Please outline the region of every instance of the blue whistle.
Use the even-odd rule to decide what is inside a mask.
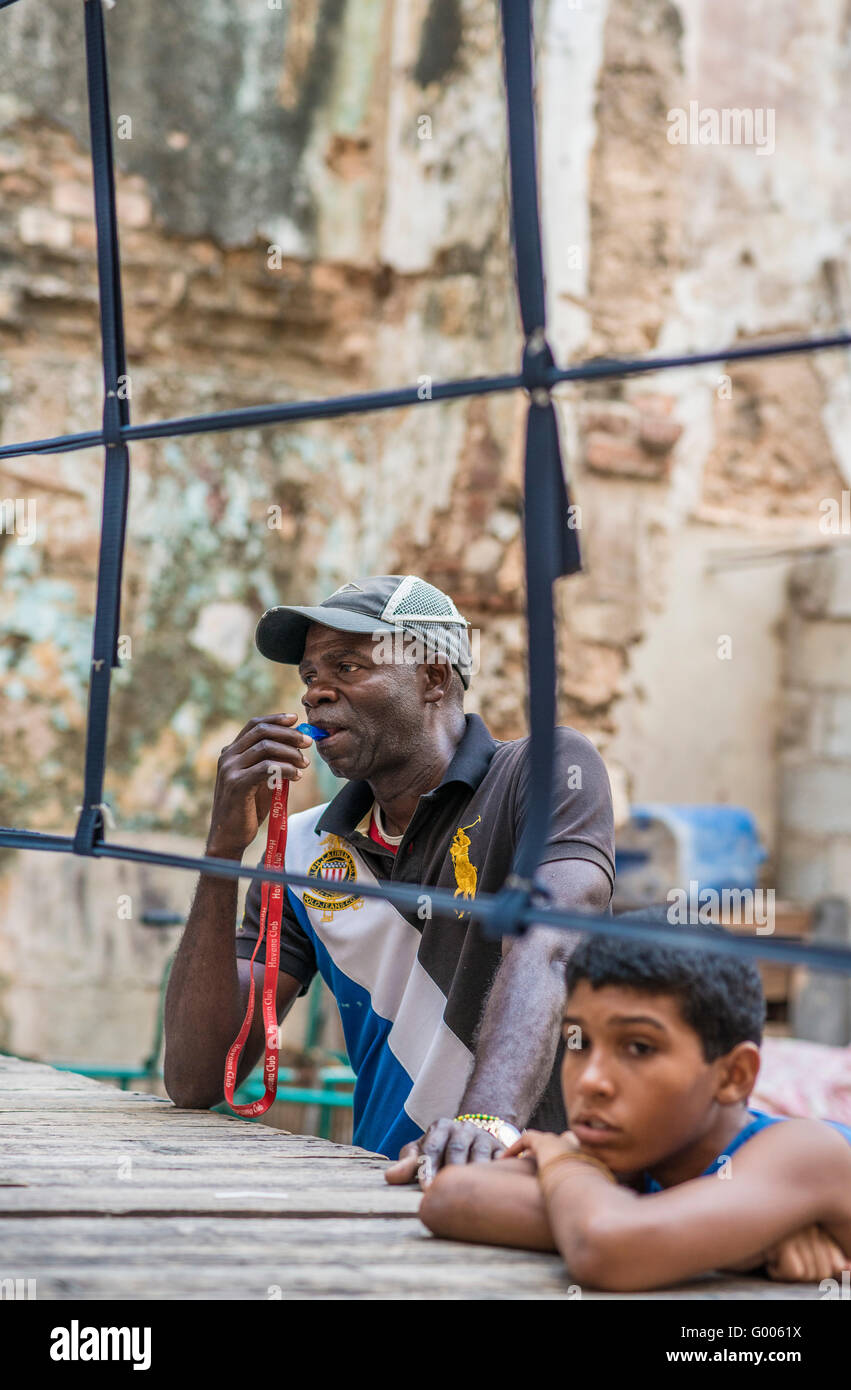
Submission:
[[[308,723],[302,723],[296,726],[297,730],[311,737],[317,741],[329,736],[328,731],[319,728]]]

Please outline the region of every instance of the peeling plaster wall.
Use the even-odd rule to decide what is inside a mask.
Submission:
[[[780,890],[805,900],[820,896],[848,896],[851,879],[851,661],[847,658],[851,639],[851,551],[847,548],[803,559],[789,575],[790,604],[784,631],[784,696],[780,760],[782,833],[785,850],[781,867]]]
[[[502,70],[493,0],[283,0],[280,9],[244,1],[118,3],[107,15],[116,148],[132,417],[140,420],[504,370],[519,361],[520,340],[508,231]],[[828,331],[849,315],[849,22],[845,0],[642,0],[542,0],[536,5],[543,216],[551,340],[560,362],[609,352],[675,352],[767,335]],[[525,733],[525,640],[521,530],[522,399],[506,395],[324,422],[135,444],[121,628],[127,642],[123,670],[115,675],[106,790],[124,838],[166,834],[189,851],[203,843],[218,753],[250,716],[297,700],[292,673],[265,664],[252,646],[253,624],[267,605],[329,592],[353,572],[417,571],[449,590],[481,635],[481,668],[467,700],[504,739]],[[784,677],[778,633],[785,610],[786,551],[821,543],[819,502],[851,485],[849,356],[837,352],[814,359],[708,368],[558,391],[573,496],[581,507],[585,573],[559,585],[559,718],[593,736],[607,757],[619,799],[720,799],[748,804],[781,867],[777,759]],[[101,412],[97,299],[80,4],[58,0],[50,7],[19,4],[0,15],[0,432],[3,442],[90,428]],[[3,764],[0,821],[69,832],[79,797],[103,459],[95,450],[9,461],[0,471],[0,498],[34,498],[39,522],[34,544],[0,533]],[[688,105],[774,108],[777,151],[670,143],[668,112]],[[106,1022],[94,1042],[90,1008],[62,1007],[68,1055],[131,1045]],[[6,854],[5,883],[24,942],[39,909],[28,890],[32,861]],[[0,974],[33,981],[18,936],[0,944]],[[24,1051],[40,1045],[24,1005],[5,1030]],[[293,792],[296,809],[334,792],[312,774]],[[90,890],[113,931],[115,884]],[[770,565],[738,561],[742,550],[783,551]],[[717,660],[718,637],[733,636],[733,660]],[[50,941],[60,964],[66,938],[58,921]],[[104,886],[103,865],[75,867]]]
[[[849,357],[833,352],[818,357],[705,368],[597,388],[576,397],[588,574],[563,597],[566,630],[586,639],[575,664],[601,674],[589,691],[599,723],[612,730],[608,757],[629,770],[633,799],[720,800],[750,805],[779,869],[788,847],[777,827],[781,794],[776,773],[784,663],[780,642],[788,570],[797,548],[825,545],[820,502],[848,488]],[[849,38],[847,6],[832,0],[804,9],[793,3],[659,3],[608,6],[591,183],[590,349],[673,353],[761,337],[819,334],[848,321],[850,189],[847,175]],[[702,108],[773,108],[776,153],[761,156],[754,147],[673,145],[666,140],[669,110]],[[719,638],[732,637],[732,660],[718,660]],[[642,432],[640,414],[649,409],[655,417],[649,435]],[[775,557],[755,564],[756,551]]]

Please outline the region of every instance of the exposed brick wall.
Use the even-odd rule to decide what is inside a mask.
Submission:
[[[779,769],[779,883],[783,893],[806,900],[832,894],[848,896],[851,883],[851,552],[845,547],[803,561],[793,570],[790,581],[790,609],[785,636],[784,720]]]
[[[279,11],[196,0],[151,25],[145,7],[119,3],[107,16],[115,116],[132,118],[133,138],[115,142],[133,420],[501,371],[520,362],[520,338],[508,235],[502,72],[493,0],[286,0]],[[778,667],[783,582],[720,579],[713,552],[818,542],[819,500],[849,486],[851,414],[846,358],[678,373],[557,392],[565,456],[580,516],[585,572],[557,585],[558,715],[599,742],[620,792],[743,801],[755,810],[770,842],[776,805],[785,797],[779,853],[790,887],[847,877],[845,830],[823,828],[841,791],[848,690],[837,682],[843,616],[795,612],[788,640],[812,671],[784,697]],[[301,689],[290,672],[261,662],[251,643],[256,616],[271,603],[326,594],[355,572],[416,570],[449,590],[482,636],[481,669],[467,700],[503,739],[526,733],[522,507],[522,394],[286,428],[200,436],[134,446],[122,627],[133,649],[114,681],[107,784],[124,835],[178,834],[188,849],[204,836],[219,749],[251,715],[296,702]],[[813,14],[794,0],[600,0],[593,8],[555,0],[537,6],[540,134],[549,176],[541,192],[553,345],[561,362],[601,353],[689,350],[847,320],[848,178],[842,130],[851,65],[840,0]],[[91,429],[102,404],[79,0],[55,0],[50,6],[13,5],[0,18],[0,440]],[[34,499],[41,533],[32,546],[3,533],[0,821],[69,831],[79,799],[103,460],[97,451],[13,460],[0,469],[0,499]],[[771,162],[747,150],[679,148],[666,139],[666,112],[694,97],[721,105],[769,101],[777,107],[778,154]],[[783,797],[774,795],[773,741],[783,705],[787,727],[807,716],[806,744],[786,747]],[[295,809],[331,794],[313,772],[294,792]],[[795,879],[792,857],[803,836],[816,868]],[[735,627],[735,661],[720,667],[714,644]],[[17,911],[30,868],[13,858]],[[103,898],[102,938],[111,938],[114,908]],[[0,974],[23,970],[4,942]]]

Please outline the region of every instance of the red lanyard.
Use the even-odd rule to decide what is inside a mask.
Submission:
[[[251,974],[247,1010],[238,1035],[228,1052],[225,1065],[224,1092],[228,1105],[237,1114],[250,1117],[264,1114],[275,1100],[278,1074],[278,1027],[276,1007],[277,982],[279,969],[280,939],[284,888],[281,884],[264,881],[262,885],[261,908],[258,938],[251,960]],[[262,995],[265,1036],[264,1075],[266,1089],[263,1098],[247,1104],[234,1104],[233,1098],[239,1059],[251,1028],[255,1005],[254,962],[263,939],[268,915],[268,931]],[[289,782],[285,780],[275,792],[270,814],[264,867],[283,869],[287,831],[287,803]]]

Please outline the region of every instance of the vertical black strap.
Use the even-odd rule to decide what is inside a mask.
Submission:
[[[533,36],[530,0],[501,0],[505,74],[508,115],[508,141],[511,195],[511,220],[517,272],[517,288],[524,333],[527,339],[537,329],[543,329],[546,317],[542,250],[538,201],[537,158],[533,74]]]
[[[547,372],[554,360],[546,338],[545,289],[538,198],[533,71],[532,15],[529,0],[501,0],[508,121],[512,233],[515,252],[518,296],[525,335],[522,376],[531,398],[528,412],[524,476],[525,506],[524,534],[526,569],[530,738],[528,754],[530,770],[524,827],[512,866],[487,929],[494,934],[514,930],[517,914],[531,899],[534,879],[548,833],[552,811],[556,704],[556,678],[553,585],[557,577],[577,571],[581,566],[576,529],[570,523],[569,498],[564,478],[555,412],[549,394]]]
[[[129,414],[116,209],[112,139],[105,40],[101,0],[85,0],[86,61],[93,170],[104,387],[103,432],[106,445],[101,534],[88,713],[83,805],[74,840],[74,852],[87,853],[103,836],[103,792],[111,669],[120,665],[117,649],[120,617],[120,602],[129,482],[128,449],[121,439],[120,426],[129,424]]]

